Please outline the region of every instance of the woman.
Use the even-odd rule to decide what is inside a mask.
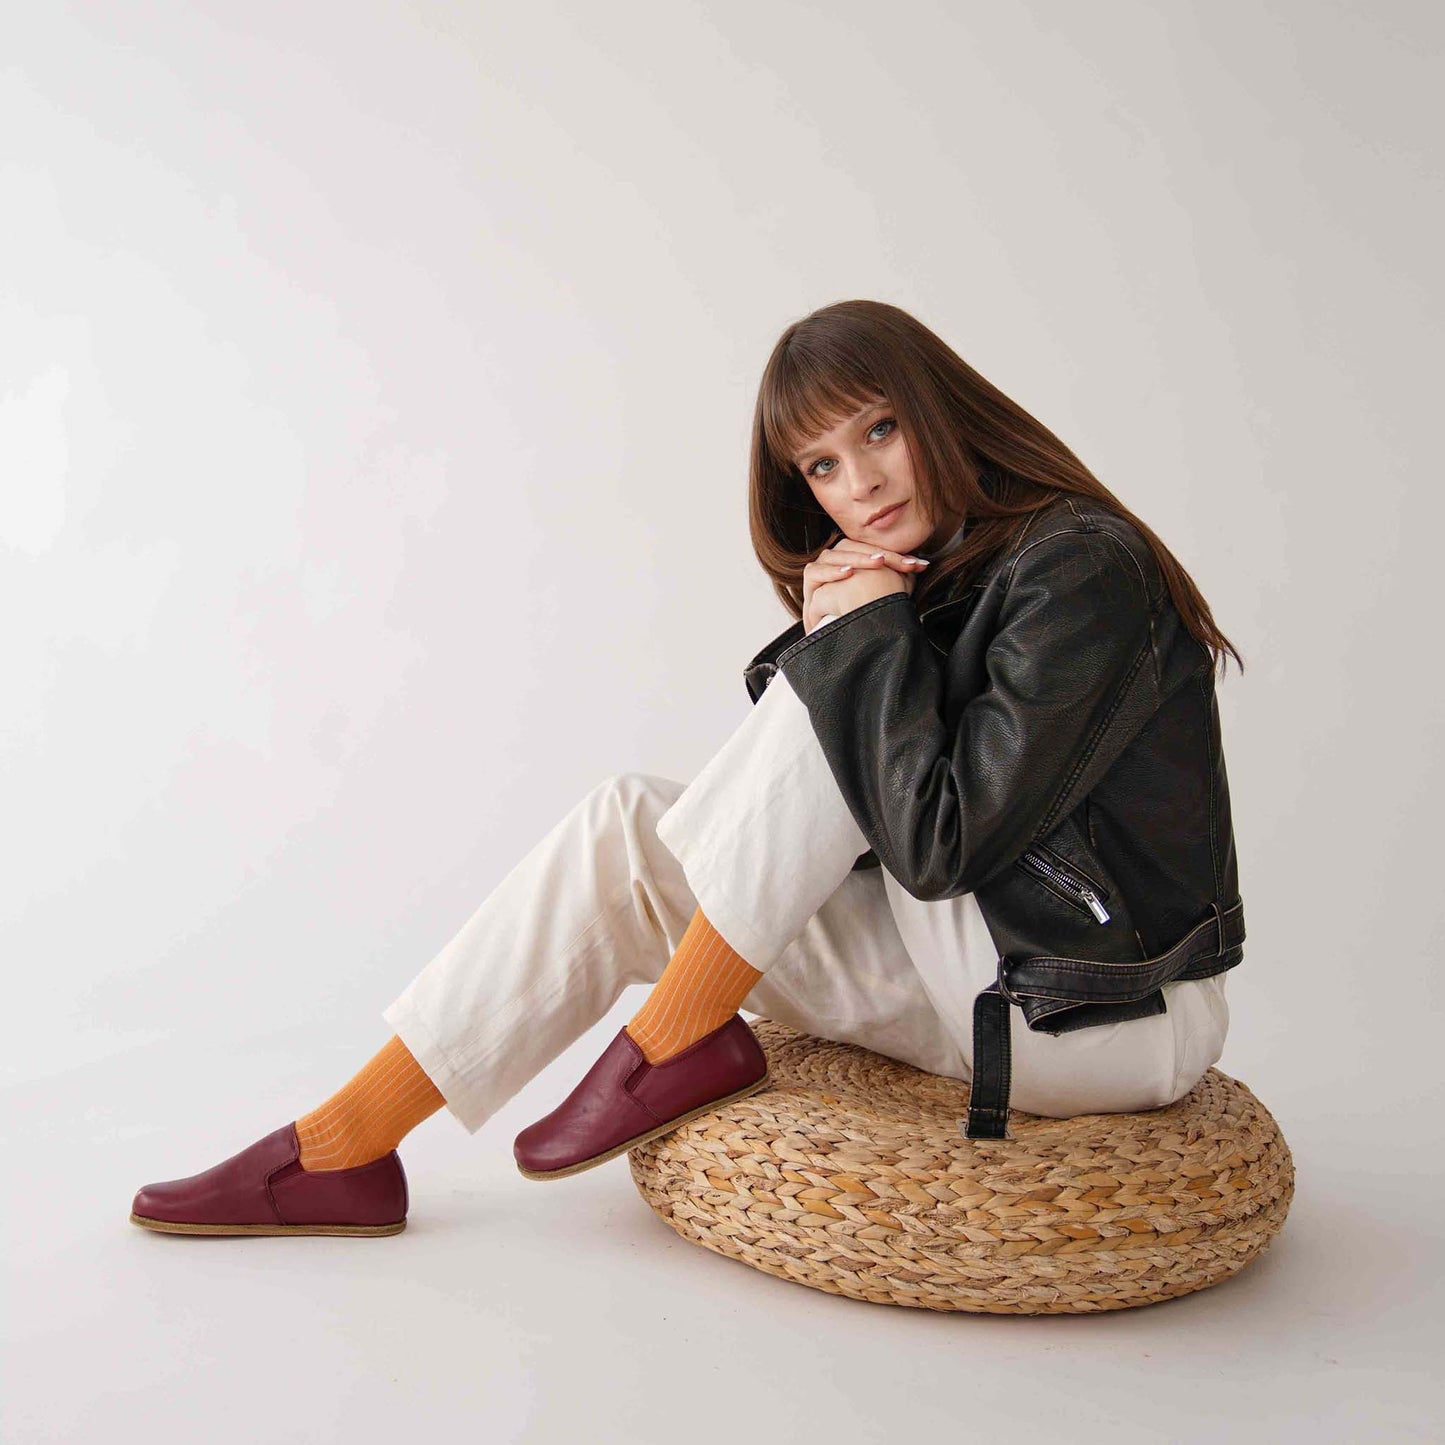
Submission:
[[[452,940],[383,1013],[395,1033],[354,1078],[316,1108],[200,1174],[141,1188],[130,1218],[165,1233],[391,1233],[404,1228],[408,1199],[397,1144],[443,1104],[471,1133],[602,1016],[630,983],[649,983],[649,995],[567,1097],[513,1141],[518,1169],[536,1180],[569,1176],[768,1083],[767,1061],[739,1007],[972,1082],[968,1138],[1006,1137],[1010,1107],[1050,1116],[1157,1108],[1182,1097],[1220,1056],[1228,1024],[1223,973],[1242,959],[1243,921],[1213,674],[1229,644],[1188,576],[1158,539],[1054,436],[901,309],[854,300],[823,308],[784,331],[762,376],[751,449],[750,522],[754,549],[794,621],[746,667],[752,712],[689,785],[640,772],[608,778],[585,796],[509,873]]]

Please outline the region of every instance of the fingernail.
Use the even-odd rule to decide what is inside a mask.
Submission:
[[[874,560],[882,558],[884,554],[881,552],[876,552],[870,555],[870,559]]]

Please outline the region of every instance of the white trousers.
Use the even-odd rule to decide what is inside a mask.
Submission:
[[[996,978],[997,953],[973,895],[929,902],[913,898],[882,867],[851,872],[852,862],[869,847],[836,786],[803,704],[780,671],[741,724],[689,785],[645,773],[615,774],[594,787],[514,866],[458,932],[382,1014],[436,1085],[451,1112],[471,1133],[612,1008],[627,985],[656,983],[697,908],[762,976],[742,1008],[833,1040],[855,1043],[935,1073],[971,1079],[973,997]],[[1166,1013],[1053,1036],[1028,1030],[1019,1010],[1011,1007],[1012,1108],[1053,1116],[1151,1109],[1181,1098],[1220,1055],[1228,1025],[1224,975],[1165,984]]]

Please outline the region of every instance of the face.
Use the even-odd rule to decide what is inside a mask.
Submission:
[[[955,533],[963,517],[934,519],[924,514],[922,500],[916,496],[912,460],[901,429],[886,400],[866,406],[830,431],[817,436],[792,458],[819,504],[849,539],[903,553],[935,551]],[[894,508],[875,521],[870,519],[887,507]]]

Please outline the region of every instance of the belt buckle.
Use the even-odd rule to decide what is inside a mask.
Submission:
[[[1009,989],[1006,977],[1007,956],[1000,955],[998,961],[997,977],[998,989],[1003,998],[1016,1006],[1023,1007],[1024,1000]]]

